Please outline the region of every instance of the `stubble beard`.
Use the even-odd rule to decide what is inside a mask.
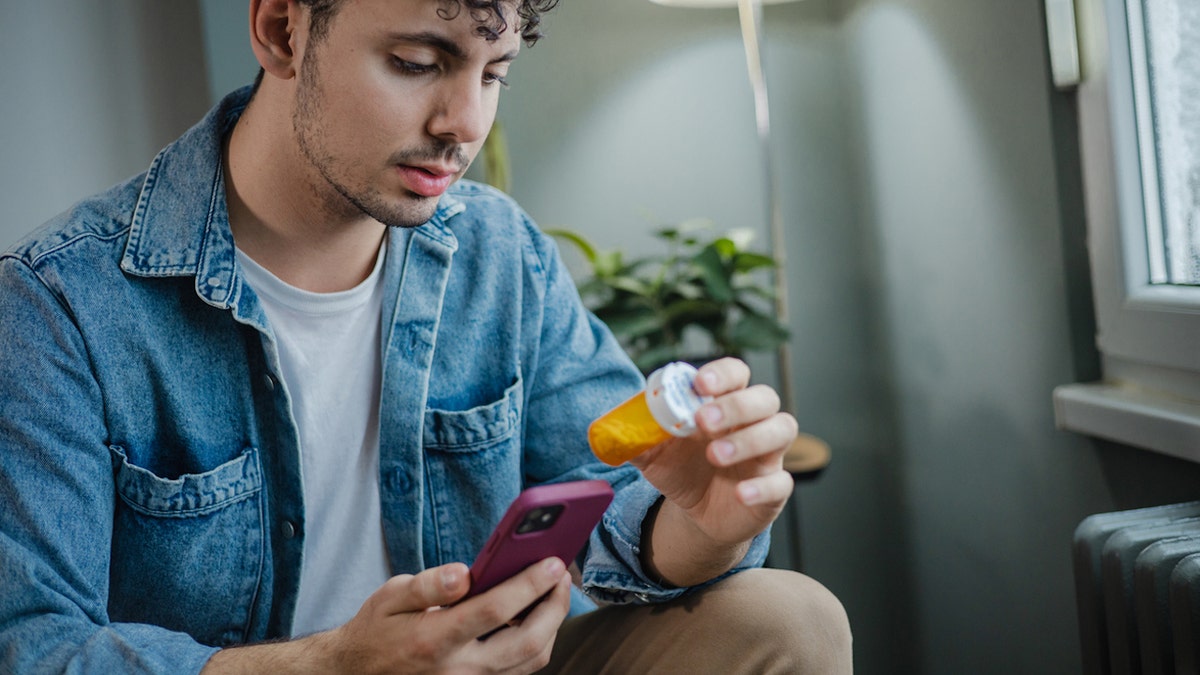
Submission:
[[[336,195],[323,191],[326,208],[330,214],[352,216],[365,215],[389,227],[411,228],[423,225],[432,217],[437,205],[438,199],[411,194],[412,204],[391,203],[377,189],[368,185],[354,185],[348,177],[349,173],[324,143],[326,124],[324,97],[318,77],[315,49],[307,54],[301,65],[292,122],[300,151],[309,164]],[[428,159],[448,159],[464,169],[469,160],[460,146],[433,139],[429,148],[404,151],[389,159],[389,166],[412,163]]]

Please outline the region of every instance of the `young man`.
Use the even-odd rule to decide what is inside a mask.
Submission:
[[[251,40],[264,74],[256,91],[237,91],[158,157],[143,176],[81,203],[0,258],[0,497],[0,670],[18,672],[532,672],[548,664],[558,672],[675,672],[848,672],[849,630],[837,599],[803,575],[761,570],[768,528],[792,490],[780,457],[797,430],[771,389],[750,385],[746,365],[727,359],[703,367],[696,388],[716,398],[697,415],[701,434],[665,444],[617,470],[597,463],[586,448],[586,424],[640,388],[641,380],[604,326],[583,310],[551,243],[506,196],[459,179],[484,142],[508,68],[552,0],[251,0]],[[568,620],[572,587],[563,563],[550,558],[469,601],[467,566],[510,500],[526,485],[598,477],[610,481],[618,493],[581,562],[581,587],[610,606]],[[517,623],[512,618],[541,597],[533,612]]]

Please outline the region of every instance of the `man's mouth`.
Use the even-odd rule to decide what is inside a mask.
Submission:
[[[396,166],[402,181],[407,189],[423,197],[437,197],[445,192],[458,174],[458,170],[453,167],[438,165],[421,166],[400,164]]]

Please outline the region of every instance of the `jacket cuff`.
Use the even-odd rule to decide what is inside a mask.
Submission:
[[[755,537],[742,561],[728,572],[697,586],[679,588],[664,586],[644,570],[641,564],[641,537],[642,525],[649,511],[661,497],[660,493],[642,478],[620,491],[592,536],[582,575],[582,588],[589,597],[602,604],[653,604],[672,600],[694,590],[708,586],[745,569],[760,567],[765,560],[770,541],[770,528]]]

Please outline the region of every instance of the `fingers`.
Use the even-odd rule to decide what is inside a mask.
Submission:
[[[716,436],[728,431],[763,420],[778,412],[780,408],[780,400],[778,394],[770,387],[763,385],[755,385],[720,396],[702,406],[696,416],[697,423],[701,430],[710,436]]]
[[[486,663],[528,664],[535,671],[548,663],[557,632],[569,609],[570,601],[570,576],[564,573],[559,579],[550,592],[541,599],[528,615],[521,619],[517,626],[497,632],[476,645],[478,649],[487,654]]]
[[[710,438],[719,439],[710,444],[710,460],[716,466],[726,466],[769,453],[784,450],[797,435],[798,427],[794,418],[788,413],[780,413],[780,398],[775,390],[765,385],[747,386],[750,373],[745,363],[731,358],[726,358],[705,365],[698,375],[695,387],[698,392],[715,397],[699,409],[695,418],[699,429]]]
[[[554,590],[564,578],[569,579],[564,563],[556,557],[551,557],[531,566],[508,580],[477,596],[460,603],[454,609],[462,609],[465,615],[459,622],[460,629],[472,637],[484,635],[499,627],[506,626],[523,611]],[[565,615],[565,609],[558,621]]]
[[[773,388],[763,385],[749,386],[750,370],[744,362],[731,358],[723,358],[704,365],[698,373],[693,387],[702,396],[711,396],[713,400],[701,407],[696,416],[698,427],[709,436],[716,436],[731,430],[766,419],[780,410],[780,398]]]
[[[719,396],[746,387],[750,380],[750,368],[740,360],[727,357],[710,362],[702,366],[698,371],[694,387],[701,396]]]
[[[469,570],[460,562],[429,569],[415,575],[394,576],[369,598],[353,620],[335,631],[348,646],[340,651],[359,655],[365,661],[394,672],[532,672],[547,662],[557,629],[568,612],[570,578],[562,561],[554,557],[534,565],[483,594],[446,606],[463,598],[469,586]],[[485,641],[476,639],[510,623],[515,626]],[[536,607],[520,622],[513,619],[536,602]]]
[[[522,622],[522,626],[556,633],[570,606],[570,596],[571,578],[569,574],[563,574],[553,588],[548,596],[544,596]]]
[[[792,493],[794,486],[794,478],[787,472],[781,469],[768,474],[739,482],[736,488],[738,499],[747,506],[766,506],[777,507],[785,503]]]
[[[700,430],[713,439],[706,448],[709,462],[717,467],[738,467],[740,476],[746,477],[737,484],[736,492],[739,501],[748,506],[776,506],[786,501],[794,486],[794,480],[782,467],[782,456],[798,434],[798,424],[791,414],[780,411],[779,395],[771,388],[763,385],[747,386],[750,371],[743,362],[733,359],[723,359],[705,366],[697,378],[696,388],[700,393],[714,396],[713,400],[702,407],[696,416]]]
[[[715,439],[708,446],[709,460],[714,466],[725,467],[761,457],[764,470],[781,467],[783,454],[798,434],[798,426],[794,417],[786,413],[775,413],[768,418],[728,433]]]
[[[463,563],[452,563],[445,565],[427,569],[416,575],[399,575],[391,578],[368,600],[381,613],[387,615],[416,611],[452,604],[464,596],[469,588],[469,570]]]

